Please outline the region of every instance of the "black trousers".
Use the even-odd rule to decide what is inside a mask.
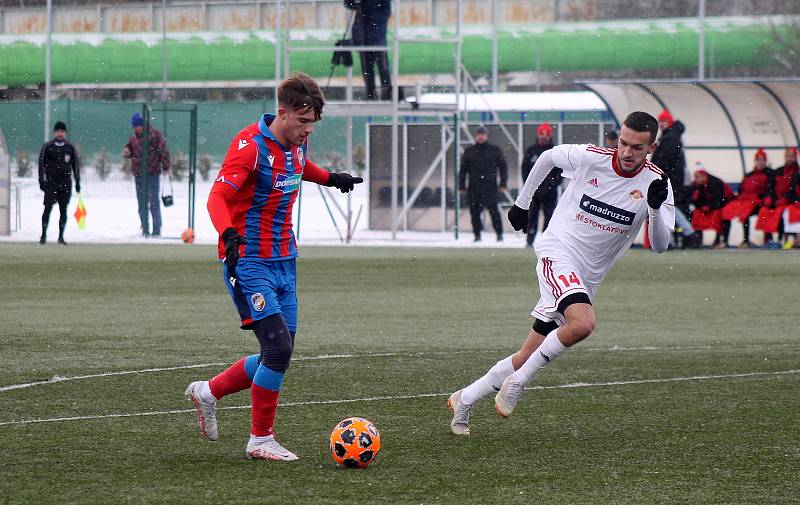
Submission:
[[[378,68],[382,90],[382,98],[386,99],[390,98],[391,88],[391,78],[389,70],[387,52],[364,51],[359,53],[366,95],[368,99],[376,99],[375,66]]]
[[[502,235],[502,223],[497,202],[474,201],[470,201],[469,208],[470,206],[471,221],[474,235],[478,238],[481,234],[483,228],[482,221],[482,212],[485,207],[488,211],[491,218],[493,227],[498,237]]]
[[[71,197],[71,183],[70,186],[59,185],[57,186],[47,186],[44,193],[44,211],[42,217],[42,237],[46,237],[50,216],[53,206],[57,203],[59,207],[59,239],[63,239],[63,235],[67,220],[67,213],[68,207]]]
[[[550,194],[543,198],[537,198],[535,195],[532,200],[529,212],[528,230],[526,240],[528,245],[531,245],[534,241],[537,233],[539,212],[543,211],[543,222],[542,231],[546,230],[552,217],[558,201],[556,192],[553,192],[551,196]]]

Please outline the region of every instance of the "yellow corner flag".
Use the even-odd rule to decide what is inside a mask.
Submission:
[[[78,199],[77,208],[75,212],[74,211],[74,216],[77,222],[78,229],[81,230],[85,229],[86,225],[86,219],[87,212],[84,203],[80,194],[78,194]]]

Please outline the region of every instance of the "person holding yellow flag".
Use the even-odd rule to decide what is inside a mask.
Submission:
[[[44,192],[44,212],[42,216],[42,233],[39,243],[43,245],[46,243],[47,228],[51,211],[54,204],[58,203],[60,214],[58,244],[67,245],[64,239],[64,231],[67,221],[67,212],[72,190],[72,179],[74,175],[76,192],[80,194],[80,176],[78,156],[75,147],[66,140],[66,124],[59,120],[54,127],[54,139],[44,144],[40,152],[38,163],[38,176],[40,189]]]

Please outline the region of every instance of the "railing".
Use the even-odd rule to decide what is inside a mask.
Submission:
[[[255,0],[250,2],[200,1],[171,1],[166,8],[166,29],[171,32],[271,30],[275,24],[275,13],[278,0]],[[53,12],[54,33],[98,33],[159,32],[162,28],[162,9],[160,1],[155,3],[58,7]],[[560,0],[505,0],[498,2],[497,17],[493,18],[492,8],[493,2],[466,1],[461,24],[491,24],[495,18],[499,24],[523,24],[552,22]],[[345,26],[349,13],[343,6],[341,0],[305,0],[292,2],[291,29],[339,29]],[[404,0],[400,3],[399,22],[401,27],[412,26],[419,27],[430,26],[455,25],[456,0]],[[46,33],[46,9],[42,7],[14,8],[0,8],[0,34],[10,35]]]

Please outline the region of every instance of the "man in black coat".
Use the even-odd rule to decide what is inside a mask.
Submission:
[[[686,221],[686,217],[692,215],[689,207],[690,199],[686,191],[685,178],[686,161],[683,147],[682,136],[685,131],[685,125],[680,121],[675,120],[669,110],[664,109],[658,117],[659,127],[661,132],[656,149],[651,157],[651,162],[666,172],[673,188],[676,211],[680,213],[684,219],[678,216],[677,221]],[[683,236],[677,228],[675,234],[676,243],[683,239]]]
[[[459,181],[459,187],[462,191],[466,190],[469,204],[475,243],[481,241],[482,221],[481,217],[484,206],[489,212],[498,241],[502,241],[502,223],[498,207],[497,197],[499,192],[505,191],[507,180],[507,166],[501,150],[498,146],[489,143],[487,131],[482,125],[475,130],[475,144],[466,148],[461,158]]]
[[[38,163],[39,186],[44,193],[44,212],[42,216],[42,233],[39,244],[45,244],[48,224],[51,211],[54,204],[58,202],[60,214],[58,244],[67,245],[64,239],[64,231],[67,221],[67,211],[72,189],[72,179],[74,175],[76,192],[80,193],[80,178],[78,157],[75,148],[66,139],[66,124],[58,120],[54,127],[54,140],[45,143],[40,152]]]
[[[558,201],[558,189],[563,179],[560,168],[554,168],[545,179],[534,194],[529,211],[529,217],[528,230],[526,238],[526,245],[532,248],[537,231],[539,210],[543,210],[543,224],[542,231],[546,230]],[[553,147],[552,137],[553,133],[552,127],[546,121],[537,128],[537,143],[528,147],[524,155],[521,167],[522,180],[524,184],[534,164],[541,154]]]

